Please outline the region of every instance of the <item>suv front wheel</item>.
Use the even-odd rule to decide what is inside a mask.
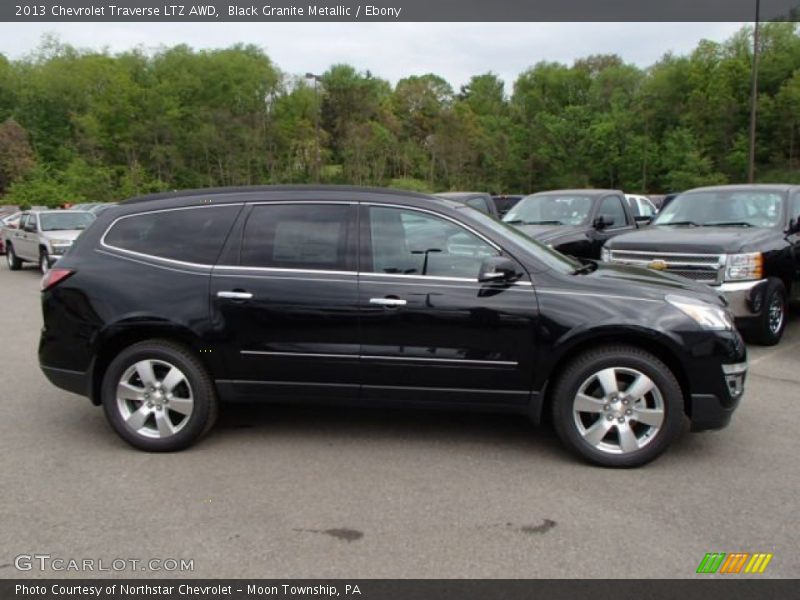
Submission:
[[[17,256],[12,245],[7,243],[6,250],[6,259],[9,270],[19,270],[22,266],[22,262]]]
[[[676,378],[667,366],[655,356],[638,348],[625,346],[604,346],[580,355],[568,365],[555,385],[553,393],[553,415],[555,428],[562,441],[572,450],[595,464],[611,467],[636,467],[651,461],[665,451],[680,430],[683,417],[683,395]]]
[[[191,351],[185,347],[165,340],[149,340],[127,347],[113,360],[106,371],[102,385],[102,402],[107,419],[118,434],[130,444],[142,450],[156,452],[181,450],[191,445],[212,427],[217,417],[217,399],[213,384],[205,368]]]

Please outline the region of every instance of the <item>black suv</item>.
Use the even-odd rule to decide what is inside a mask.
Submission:
[[[726,297],[735,316],[736,324],[745,335],[764,345],[774,345],[780,341],[785,327],[788,300],[800,298],[800,186],[761,184],[707,187],[691,190],[678,195],[654,220],[651,227],[611,239],[603,249],[603,259],[611,262],[645,266],[677,274],[712,286]]]
[[[514,226],[527,235],[565,254],[588,259],[600,259],[602,245],[612,237],[635,230],[637,226],[634,214],[623,192],[616,190],[588,189],[556,190],[536,193],[522,199],[503,217],[503,221]]]
[[[39,351],[41,369],[55,385],[86,396],[103,407],[112,427],[128,442],[149,452],[186,448],[213,425],[218,401],[329,402],[459,408],[520,412],[537,421],[551,412],[558,434],[568,446],[596,464],[633,467],[655,458],[672,442],[686,414],[696,430],[725,427],[742,394],[747,352],[721,299],[707,286],[637,267],[577,263],[460,202],[392,190],[330,187],[266,187],[190,191],[133,199],[104,211],[42,281],[44,322]]]

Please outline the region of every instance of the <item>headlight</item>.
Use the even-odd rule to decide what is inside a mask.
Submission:
[[[734,254],[728,255],[726,264],[725,277],[725,281],[750,280],[757,280],[762,278],[763,272],[763,257],[761,253],[746,253],[742,254]]]
[[[606,262],[610,262],[611,260],[611,250],[605,247],[604,246],[601,250],[601,261]]]
[[[711,330],[720,330],[724,331],[733,329],[733,319],[728,311],[720,307],[705,302],[701,300],[683,296],[671,295],[666,295],[665,300],[691,318],[703,328]]]

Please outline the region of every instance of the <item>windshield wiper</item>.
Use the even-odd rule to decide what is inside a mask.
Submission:
[[[695,227],[700,226],[695,222],[687,220],[679,221],[663,223],[654,223],[654,225],[679,226],[684,225]]]
[[[741,221],[720,221],[716,222],[707,222],[702,225],[706,227],[711,226],[726,226],[749,227],[753,227],[752,223]]]

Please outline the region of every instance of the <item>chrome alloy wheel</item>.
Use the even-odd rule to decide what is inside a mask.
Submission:
[[[604,369],[592,375],[582,383],[573,401],[573,418],[579,433],[586,442],[597,450],[611,454],[628,454],[639,450],[653,441],[664,424],[665,418],[665,404],[662,394],[651,378],[639,371],[631,368],[612,367]]]
[[[117,385],[116,402],[120,414],[127,427],[139,435],[150,438],[164,439],[176,434],[186,426],[194,409],[194,402],[192,390],[187,378],[182,371],[170,363],[160,360],[142,360],[132,365],[124,372]]]
[[[779,293],[777,292],[773,294],[767,309],[768,313],[768,325],[771,333],[777,335],[781,330],[785,316],[785,308],[783,300]]]

